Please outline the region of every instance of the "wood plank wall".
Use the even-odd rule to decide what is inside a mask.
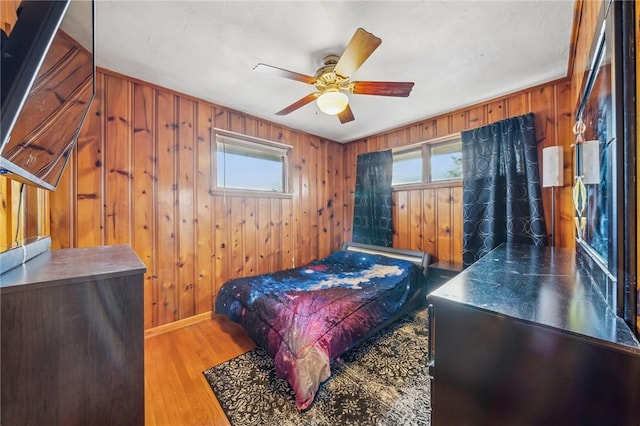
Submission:
[[[542,148],[554,145],[564,146],[564,187],[556,190],[556,245],[564,247],[574,247],[574,236],[572,224],[573,211],[571,200],[572,166],[570,148],[572,140],[571,103],[571,81],[563,79],[434,117],[388,132],[372,136],[347,144],[344,157],[345,197],[349,204],[345,208],[344,218],[352,218],[357,154],[394,148],[442,137],[495,122],[507,118],[533,112],[535,116],[535,123],[540,159]],[[394,247],[428,251],[438,260],[462,262],[462,186],[460,182],[428,184],[418,189],[394,190]],[[551,188],[543,188],[543,197],[546,223],[551,226]],[[351,231],[349,225],[345,231],[345,239],[350,239]]]
[[[343,149],[341,145],[117,74],[102,70],[97,76],[97,94],[69,165],[56,192],[51,194],[51,233],[54,247],[84,247],[105,244],[131,244],[148,268],[145,278],[145,329],[212,311],[212,303],[220,286],[229,279],[288,268],[327,255],[341,246],[343,226],[343,176],[339,160]],[[290,155],[292,194],[284,196],[212,191],[211,177],[215,170],[210,151],[213,127],[293,145]]]

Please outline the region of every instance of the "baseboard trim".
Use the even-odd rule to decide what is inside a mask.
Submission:
[[[208,311],[203,313],[162,325],[145,330],[144,335],[145,339],[153,337],[175,330],[197,323],[207,320],[211,319],[213,315],[212,311]]]

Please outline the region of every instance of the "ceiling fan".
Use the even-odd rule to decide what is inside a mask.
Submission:
[[[350,81],[350,77],[367,59],[381,43],[381,39],[359,27],[349,42],[341,56],[335,55],[324,56],[323,63],[314,76],[306,75],[261,63],[255,65],[254,70],[270,73],[282,77],[313,85],[317,90],[279,111],[275,115],[286,115],[315,100],[320,110],[328,115],[337,115],[342,124],[355,120],[355,118],[348,102],[348,97],[345,92],[361,95],[371,95],[401,97],[408,97],[415,82]]]

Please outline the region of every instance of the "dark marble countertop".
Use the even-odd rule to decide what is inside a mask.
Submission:
[[[498,314],[595,339],[607,344],[622,345],[624,349],[640,354],[640,344],[626,323],[611,310],[587,277],[581,274],[576,265],[575,252],[569,249],[542,247],[514,244],[503,244],[430,294],[429,299],[441,298]]]

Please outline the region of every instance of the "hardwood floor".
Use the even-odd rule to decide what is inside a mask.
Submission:
[[[179,425],[183,426],[194,425],[230,425],[202,372],[203,370],[228,360],[255,347],[253,342],[239,325],[221,316],[214,316],[213,318],[145,339],[145,409],[146,425]]]

